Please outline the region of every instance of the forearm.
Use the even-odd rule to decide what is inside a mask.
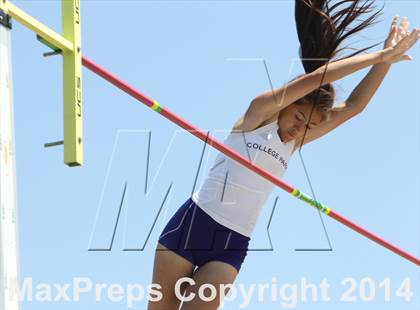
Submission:
[[[370,66],[378,64],[382,65],[386,54],[391,52],[391,48],[378,51],[361,55],[357,55],[352,57],[329,63],[321,67],[316,70],[318,78],[318,88],[321,83],[324,84],[331,83],[355,72]]]
[[[294,102],[317,89],[322,85],[329,83],[342,78],[354,72],[379,63],[383,61],[387,53],[390,53],[390,48],[367,54],[354,56],[349,58],[336,61],[325,65],[310,73],[303,75],[279,88],[261,94],[253,99],[250,110],[254,110],[261,114],[264,119],[270,117]]]
[[[360,112],[365,108],[372,98],[376,92],[383,81],[390,68],[390,64],[386,63],[379,63],[374,65],[365,77],[357,86],[352,92],[346,101],[346,105],[350,108]]]
[[[276,111],[285,107],[308,94],[317,89],[322,85],[333,82],[362,69],[382,62],[386,54],[390,53],[390,49],[386,49],[366,54],[353,56],[353,57],[332,62],[322,66],[313,72],[304,75],[288,83],[281,88],[275,89],[271,92],[267,92],[255,98],[261,102],[270,102],[274,98],[277,103]]]

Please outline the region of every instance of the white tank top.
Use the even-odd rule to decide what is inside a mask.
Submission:
[[[192,200],[211,217],[219,223],[247,237],[251,236],[262,208],[274,187],[272,183],[245,167],[219,152],[200,189],[193,193]],[[252,163],[266,170],[279,178],[283,176],[287,169],[289,159],[293,151],[294,140],[283,144],[277,132],[278,128],[277,120],[252,131],[230,133],[224,141],[225,145],[231,148],[246,158],[250,159]]]

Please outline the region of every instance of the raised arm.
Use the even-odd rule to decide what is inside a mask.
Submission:
[[[420,36],[420,30],[415,27],[411,34],[407,35],[395,45],[382,50],[363,55],[359,55],[329,63],[308,74],[303,75],[279,88],[264,93],[254,98],[251,103],[245,115],[244,119],[248,119],[254,123],[262,122],[297,100],[317,89],[322,84],[330,83],[340,79],[352,73],[365,68],[369,66],[384,62],[389,63],[396,62],[405,58],[405,52],[409,49],[416,43]],[[374,71],[381,70],[384,68],[376,67]]]
[[[333,108],[330,112],[330,116],[329,120],[308,131],[302,143],[302,138],[295,146],[296,148],[303,144],[306,144],[326,134],[351,118],[362,112],[370,101],[378,89],[384,79],[390,68],[391,64],[400,60],[412,60],[411,56],[403,54],[397,59],[391,59],[374,65],[368,73],[352,92],[348,98],[341,104]],[[408,29],[408,21],[406,17],[403,18],[399,27],[397,28],[398,16],[394,16],[390,32],[384,44],[384,49],[394,47],[398,42],[409,34]]]
[[[313,72],[303,75],[285,84],[281,87],[263,93],[255,97],[251,102],[245,114],[240,121],[241,128],[245,131],[254,129],[266,120],[270,118],[289,105],[320,87],[322,80],[324,84],[332,82],[363,68],[381,62],[384,58],[384,54],[390,52],[382,50],[364,55],[358,55],[350,58],[337,61],[321,67]]]
[[[254,113],[259,114],[259,118],[263,120],[268,118],[294,102],[320,87],[322,80],[322,84],[330,83],[340,79],[354,72],[365,68],[369,66],[383,61],[385,54],[391,52],[388,50],[380,50],[369,54],[359,55],[327,64],[312,72],[301,76],[287,83],[281,87],[268,91],[257,96],[251,102],[248,113]]]
[[[373,66],[372,68],[366,76],[353,91],[346,101],[348,105],[352,107],[357,112],[361,112],[366,106],[374,95],[381,84],[386,74],[389,70],[392,62],[388,61],[389,62],[382,62]],[[384,44],[384,49],[390,48],[394,46],[405,36],[409,35],[409,23],[407,17],[404,16],[399,27],[397,27],[399,17],[398,15],[394,17],[389,34]],[[412,57],[404,54],[399,60],[412,60]]]

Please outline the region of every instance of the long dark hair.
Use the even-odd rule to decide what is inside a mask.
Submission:
[[[383,8],[376,10],[374,4],[374,0],[341,0],[337,1],[329,0],[295,0],[295,15],[296,27],[300,45],[299,53],[305,72],[309,73],[328,63],[341,52],[348,49],[356,50],[351,54],[339,59],[342,59],[354,56],[380,44],[378,43],[362,49],[355,49],[347,47],[339,48],[343,41],[375,23]],[[328,111],[332,107],[335,96],[335,92],[332,83],[324,84],[320,83],[320,88],[307,95],[296,103],[308,101],[314,104],[314,107],[322,112]]]

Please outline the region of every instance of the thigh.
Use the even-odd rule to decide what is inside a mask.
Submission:
[[[194,273],[192,278],[196,284],[187,287],[185,291],[185,297],[187,297],[194,293],[196,297],[192,300],[183,302],[181,310],[215,310],[218,308],[220,300],[220,284],[233,284],[238,272],[234,267],[227,263],[219,261],[210,261],[198,268]],[[200,291],[199,293],[200,287],[204,284],[210,284],[215,288],[216,294],[214,299],[206,301],[199,298]],[[207,288],[200,294],[204,294],[207,298],[211,296],[211,291]],[[230,289],[226,288],[223,295],[226,296],[229,290]]]
[[[158,289],[162,294],[162,298],[158,301],[155,302],[149,301],[148,310],[178,310],[180,303],[180,298],[177,297],[174,290],[176,283],[180,278],[187,277],[191,278],[195,267],[191,262],[175,253],[159,243],[158,244],[155,253],[152,284],[158,284],[162,287]],[[185,285],[181,290],[181,291],[185,290]]]
[[[188,246],[192,249],[191,253],[193,258],[193,262],[199,267],[211,261],[218,261],[227,263],[233,266],[238,271],[240,270],[241,266],[244,261],[247,254],[250,238],[240,234],[218,223],[198,207],[193,211],[196,211],[196,220],[193,226],[192,233],[189,239]]]

